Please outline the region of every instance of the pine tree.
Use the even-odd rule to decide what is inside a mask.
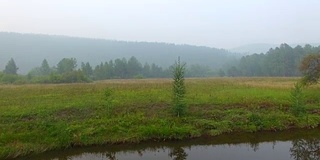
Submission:
[[[5,67],[5,70],[3,72],[7,74],[12,74],[16,75],[17,73],[18,67],[16,65],[14,60],[12,59],[14,58],[11,58]]]
[[[184,114],[185,114],[187,105],[186,106],[185,99],[185,95],[186,91],[184,81],[184,76],[186,68],[186,64],[185,63],[181,64],[180,60],[180,56],[178,59],[178,62],[175,63],[173,67],[173,78],[174,82],[173,83],[173,110],[175,115],[179,117]]]
[[[43,75],[49,75],[51,72],[51,70],[48,63],[46,59],[45,58],[42,62],[40,70],[42,76]]]

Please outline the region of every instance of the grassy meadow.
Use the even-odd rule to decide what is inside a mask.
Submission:
[[[91,83],[73,84],[56,84],[0,85],[0,159],[39,153],[49,150],[79,146],[124,143],[135,143],[148,140],[158,141],[189,138],[206,135],[211,136],[233,132],[252,132],[264,130],[278,131],[293,128],[314,128],[320,124],[320,84],[304,89],[305,100],[307,111],[306,115],[297,117],[290,112],[291,100],[290,93],[297,78],[204,78],[202,79],[186,79],[186,99],[188,106],[187,114],[182,117],[174,117],[170,106],[172,94],[172,79],[116,80],[100,81]]]

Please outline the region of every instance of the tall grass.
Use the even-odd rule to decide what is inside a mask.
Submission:
[[[206,79],[185,79],[185,85],[188,90],[185,95],[185,100],[188,105],[188,112],[182,117],[176,117],[170,113],[172,93],[172,79],[164,79],[114,80],[82,84],[17,85],[0,85],[0,159],[7,157],[11,158],[28,154],[42,152],[48,150],[78,146],[110,143],[137,142],[147,140],[157,140],[178,139],[208,135],[216,135],[228,132],[253,132],[263,130],[282,130],[290,128],[315,127],[320,124],[320,112],[319,85],[304,89],[305,108],[308,121],[303,117],[293,115],[290,111],[292,104],[291,93],[292,87],[297,80],[296,78],[208,78]]]

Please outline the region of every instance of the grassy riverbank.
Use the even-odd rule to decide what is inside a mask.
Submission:
[[[145,140],[159,140],[178,139],[208,135],[217,135],[228,132],[253,132],[261,130],[283,130],[291,128],[317,127],[320,123],[320,86],[314,86],[306,89],[304,93],[306,98],[307,116],[295,117],[290,111],[291,104],[290,93],[294,83],[299,79],[291,78],[216,78],[214,79],[186,79],[188,111],[187,115],[179,118],[172,116],[170,106],[172,92],[171,87],[171,79],[131,80],[113,80],[82,84],[38,85],[0,85],[0,158],[10,158],[30,154],[38,153],[48,150],[87,145],[111,143],[137,142]],[[111,94],[107,99],[105,95],[106,91]]]

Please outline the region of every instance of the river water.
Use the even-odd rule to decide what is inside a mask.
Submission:
[[[293,130],[278,132],[241,133],[228,134],[214,137],[204,137],[188,140],[164,142],[146,142],[138,144],[130,144],[110,145],[76,148],[59,151],[52,151],[32,156],[19,158],[20,159],[47,160],[47,159],[56,160],[168,160],[182,160],[186,159],[191,160],[270,160],[320,160],[320,128],[309,130]]]

